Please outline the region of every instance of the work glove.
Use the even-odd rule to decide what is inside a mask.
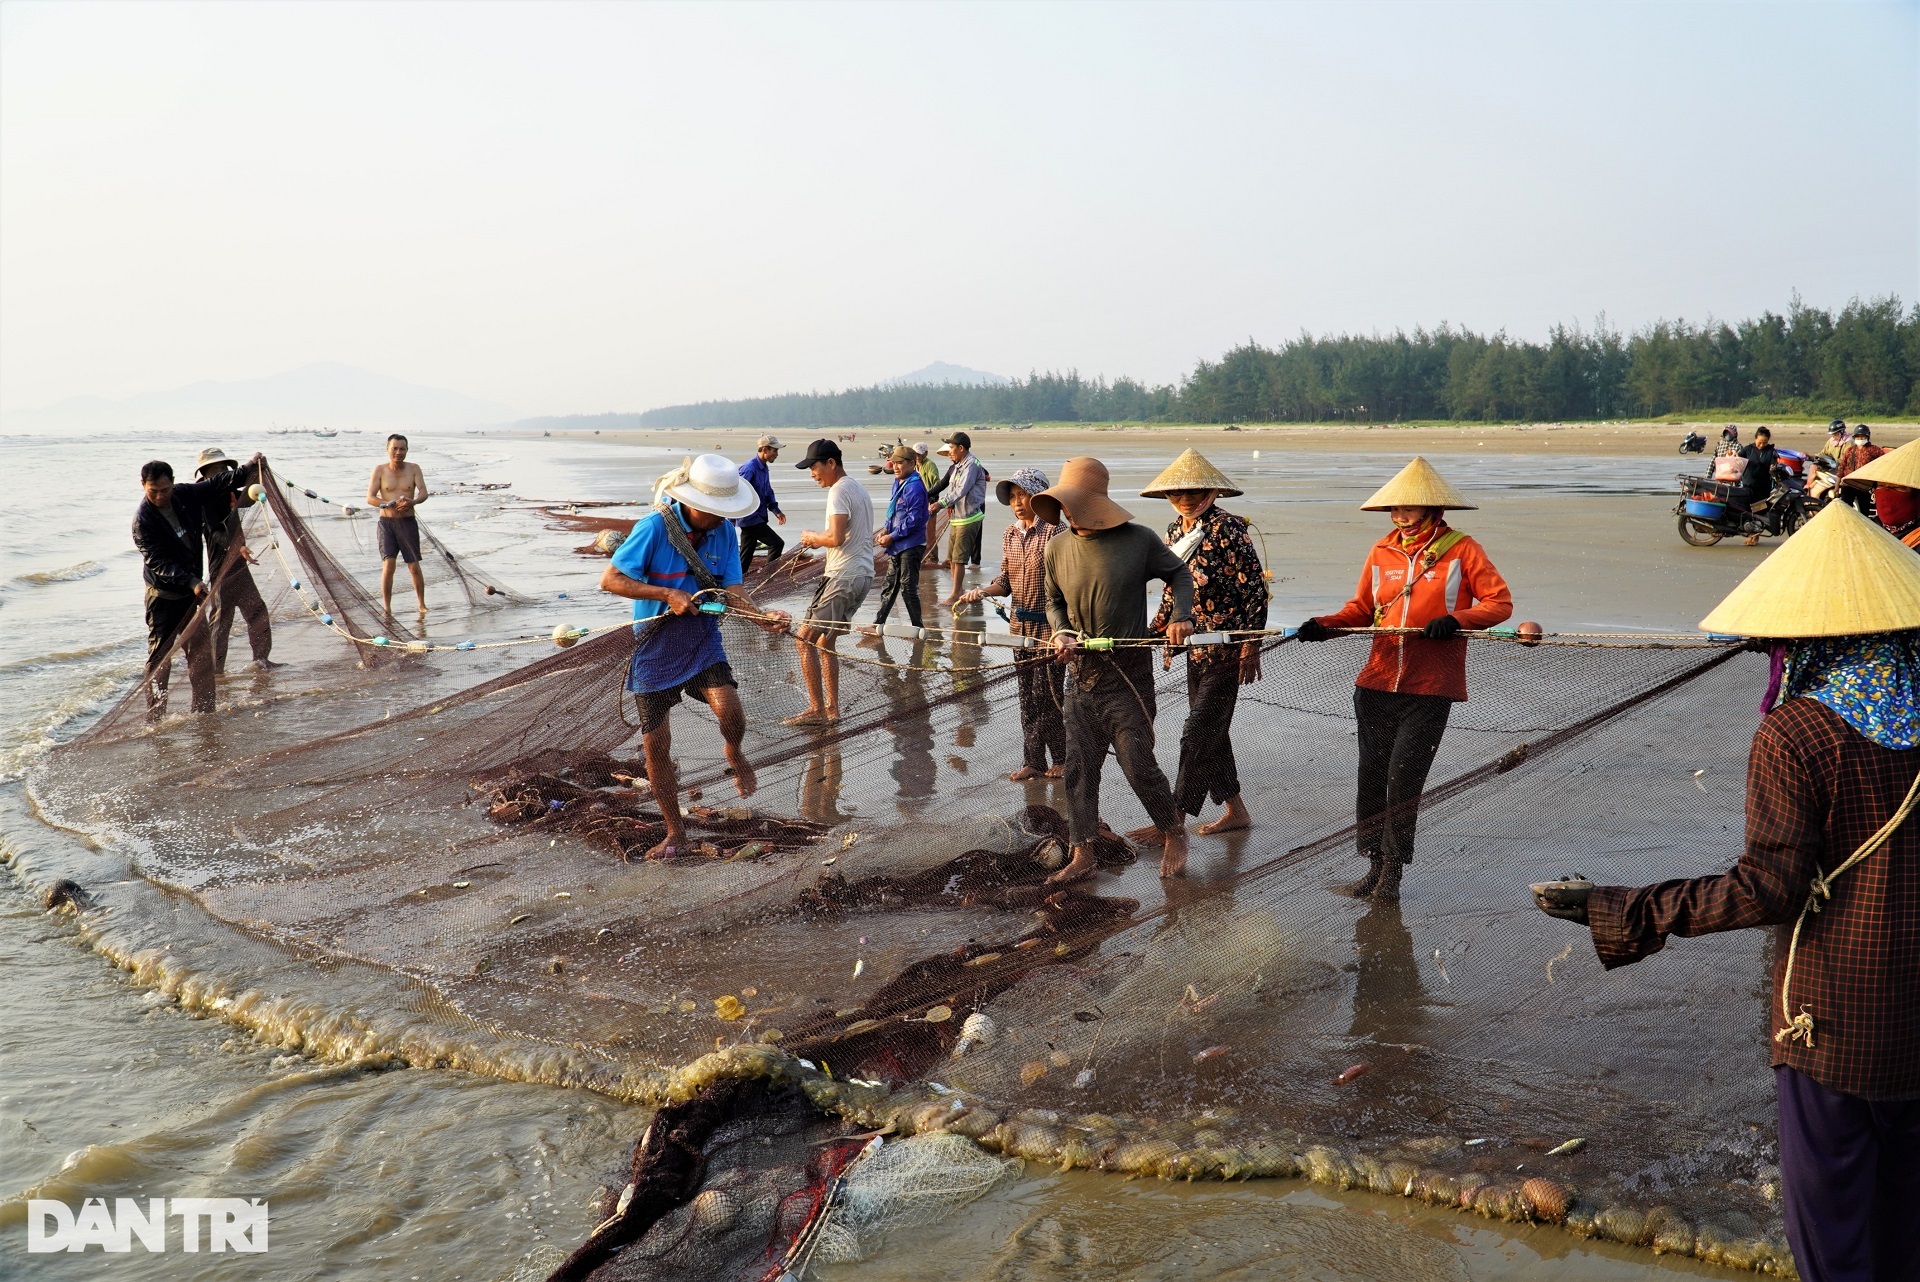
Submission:
[[[1300,641],[1313,642],[1318,642],[1330,639],[1331,631],[1316,618],[1309,618],[1298,626],[1296,633]]]
[[[1593,885],[1581,879],[1570,879],[1562,882],[1534,884],[1531,888],[1537,906],[1548,915],[1585,925],[1589,924],[1588,901]]]
[[[1461,630],[1461,626],[1458,620],[1450,614],[1445,614],[1427,622],[1422,631],[1424,638],[1438,640],[1449,639],[1458,635]]]

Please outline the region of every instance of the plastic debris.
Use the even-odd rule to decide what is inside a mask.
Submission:
[[[715,1012],[718,1018],[727,1021],[735,1021],[746,1015],[746,1008],[738,998],[732,995],[724,995],[714,1000]]]

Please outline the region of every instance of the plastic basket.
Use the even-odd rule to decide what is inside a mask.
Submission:
[[[1725,503],[1695,498],[1688,498],[1684,505],[1686,513],[1691,516],[1711,521],[1716,521],[1723,517],[1726,507]]]

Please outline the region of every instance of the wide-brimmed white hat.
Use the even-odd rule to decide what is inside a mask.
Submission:
[[[742,480],[734,464],[723,456],[714,453],[687,458],[680,467],[659,479],[655,486],[655,499],[670,498],[692,509],[726,519],[748,516],[759,507],[760,499],[756,491]]]
[[[196,475],[204,476],[210,467],[223,466],[229,468],[237,468],[238,464],[227,456],[218,446],[203,448],[196,458]]]

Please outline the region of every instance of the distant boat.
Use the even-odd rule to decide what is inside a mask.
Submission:
[[[321,428],[311,430],[313,435],[320,438],[332,438],[338,435],[337,429],[328,428]]]

